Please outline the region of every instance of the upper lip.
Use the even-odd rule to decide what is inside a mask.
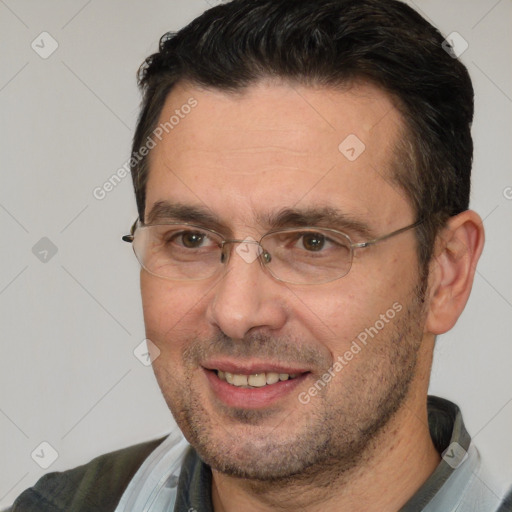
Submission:
[[[211,359],[201,365],[206,369],[211,370],[218,370],[235,374],[249,375],[272,372],[283,374],[302,374],[310,371],[309,369],[289,363],[256,360],[248,361],[236,361],[228,359]]]

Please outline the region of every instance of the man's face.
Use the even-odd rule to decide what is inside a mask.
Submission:
[[[292,285],[275,280],[257,260],[250,262],[230,244],[231,256],[224,272],[202,281],[169,281],[142,271],[141,284],[147,336],[161,352],[153,364],[158,383],[182,431],[204,460],[215,469],[234,475],[265,479],[288,476],[331,462],[350,467],[368,442],[402,404],[417,374],[417,354],[423,334],[423,315],[416,295],[419,280],[414,230],[355,252],[352,267],[346,277],[321,285]],[[344,222],[345,217],[366,227],[368,236],[379,236],[415,222],[413,211],[403,193],[390,180],[394,143],[399,135],[401,117],[385,94],[372,86],[358,85],[344,91],[260,83],[237,95],[180,85],[168,97],[160,119],[163,124],[192,97],[198,102],[152,150],[144,220],[150,222],[155,205],[159,202],[160,222],[164,204],[185,206],[195,217],[168,220],[201,224],[204,212],[215,219],[215,226],[205,222],[229,239],[258,239],[274,227],[273,220],[286,209],[305,216],[331,209],[341,214],[339,219],[315,217],[315,225],[344,231],[356,242],[365,240],[364,234]],[[225,381],[219,371],[234,374],[234,385]],[[262,387],[242,386],[251,382],[261,382],[263,372],[266,384]]]

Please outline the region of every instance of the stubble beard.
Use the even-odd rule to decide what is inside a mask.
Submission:
[[[204,462],[214,469],[227,475],[275,485],[314,479],[321,485],[361,464],[371,457],[374,446],[372,442],[400,409],[403,404],[416,373],[418,351],[421,343],[424,309],[418,295],[394,322],[386,325],[325,388],[326,392],[312,398],[309,410],[298,401],[292,410],[283,411],[218,408],[214,418],[203,404],[199,395],[194,389],[192,373],[207,346],[214,353],[234,355],[234,351],[251,355],[271,355],[304,362],[315,357],[322,359],[323,355],[306,350],[298,351],[289,341],[259,334],[243,342],[234,342],[222,336],[214,340],[201,340],[185,351],[182,363],[187,370],[184,379],[176,379],[171,370],[156,366],[155,371],[160,387],[178,425]],[[342,379],[336,395],[328,391],[331,386]],[[324,370],[333,365],[324,361]]]

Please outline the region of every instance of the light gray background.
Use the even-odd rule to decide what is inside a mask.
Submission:
[[[0,223],[1,229],[0,303],[2,356],[0,360],[0,422],[1,438],[0,507],[7,504],[45,473],[30,456],[43,440],[51,444],[60,455],[47,471],[66,469],[86,462],[95,455],[166,434],[173,423],[150,369],[134,357],[133,350],[144,338],[138,283],[138,267],[129,246],[119,240],[137,215],[129,176],[100,202],[92,193],[127,161],[140,100],[134,73],[145,57],[156,49],[159,37],[168,30],[177,30],[209,6],[205,0],[100,1],[96,0],[54,1],[0,0],[1,63],[0,67],[1,151]],[[469,430],[497,478],[487,484],[498,493],[504,481],[512,481],[512,285],[512,192],[511,155],[512,136],[511,0],[416,0],[414,5],[446,34],[457,31],[470,45],[461,57],[473,77],[476,94],[475,153],[472,205],[483,217],[488,239],[469,304],[455,330],[439,338],[430,392],[455,400],[461,407]],[[42,47],[40,35],[45,30],[58,42],[58,49],[45,60],[30,47],[33,40]],[[59,251],[42,263],[31,250],[42,237],[48,237]],[[44,462],[52,453],[42,446],[33,458]]]

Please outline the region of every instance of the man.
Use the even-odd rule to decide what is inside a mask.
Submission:
[[[148,344],[159,386],[184,436],[175,432],[168,437],[103,456],[78,469],[47,475],[18,498],[11,510],[216,511],[490,511],[511,509],[492,489],[456,404],[427,395],[435,337],[452,328],[467,302],[484,239],[481,218],[468,208],[472,151],[473,88],[466,69],[443,45],[443,37],[411,8],[392,0],[236,0],[209,10],[179,32],[162,37],[159,52],[148,58],[138,74],[145,99],[133,143],[132,170],[139,217],[128,236],[141,266],[141,289]]]

